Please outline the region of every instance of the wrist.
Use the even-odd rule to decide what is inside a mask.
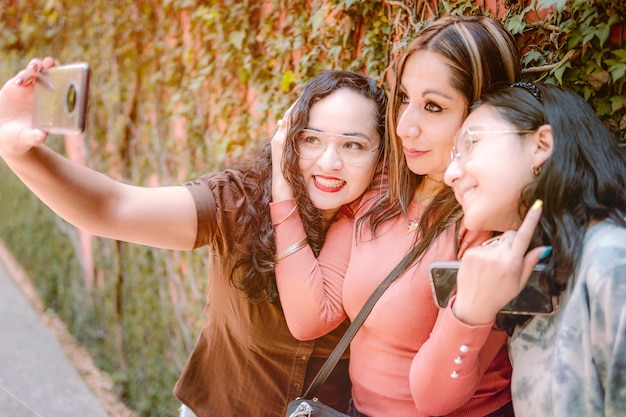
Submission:
[[[493,312],[489,309],[485,309],[484,306],[480,307],[479,308],[478,303],[473,303],[465,304],[457,299],[451,300],[452,306],[451,308],[454,315],[458,320],[465,324],[474,326],[485,325],[494,322],[497,312]]]
[[[272,201],[274,202],[285,201],[283,200],[293,199],[294,197],[290,187],[284,178],[280,178],[273,181],[272,188]]]

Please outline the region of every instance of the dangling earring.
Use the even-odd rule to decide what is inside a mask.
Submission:
[[[542,166],[536,167],[535,168],[534,163],[532,166],[531,164],[531,169],[534,176],[539,176],[542,170]]]

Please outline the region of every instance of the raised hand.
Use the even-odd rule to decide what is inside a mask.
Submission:
[[[22,70],[13,78],[6,82],[0,92],[0,156],[7,158],[14,156],[20,156],[28,152],[31,148],[42,144],[47,137],[47,133],[32,128],[32,113],[34,90],[34,86],[37,81],[37,75],[42,69],[51,67],[56,65],[55,59],[49,57],[42,60],[38,59],[31,60],[26,68]]]
[[[293,198],[294,197],[291,188],[285,179],[282,170],[282,159],[284,146],[289,128],[288,124],[290,119],[290,115],[295,103],[293,103],[278,122],[278,128],[271,141],[272,151],[272,201],[276,202]]]
[[[457,291],[453,311],[458,319],[470,325],[486,324],[494,320],[498,312],[522,291],[532,273],[534,267],[540,259],[540,255],[547,247],[538,247],[527,252],[534,231],[540,219],[542,204],[541,200],[537,200],[526,215],[522,223],[517,231],[511,230],[485,242],[482,246],[468,249],[463,256],[457,278]]]

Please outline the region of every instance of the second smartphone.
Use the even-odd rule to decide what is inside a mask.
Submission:
[[[501,311],[501,313],[523,315],[550,315],[555,313],[558,305],[557,298],[545,293],[539,284],[539,278],[540,274],[544,269],[544,265],[537,263],[526,286],[519,295],[506,305]],[[460,261],[443,261],[430,263],[429,272],[431,286],[436,304],[442,308],[446,307],[456,288],[457,273],[460,265]]]

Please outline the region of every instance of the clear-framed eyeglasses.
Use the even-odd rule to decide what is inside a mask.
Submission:
[[[456,162],[462,164],[466,163],[469,159],[475,143],[481,140],[483,136],[488,136],[514,134],[520,135],[525,134],[534,133],[534,130],[502,130],[490,131],[476,130],[469,128],[458,132],[455,138],[453,147],[450,152],[450,162]]]
[[[322,156],[328,147],[330,142],[334,142],[336,151],[343,162],[352,166],[361,166],[370,162],[377,156],[376,152],[380,147],[373,147],[369,140],[360,136],[344,135],[327,133],[304,128],[299,135],[297,141],[298,154],[301,159],[316,159]]]

